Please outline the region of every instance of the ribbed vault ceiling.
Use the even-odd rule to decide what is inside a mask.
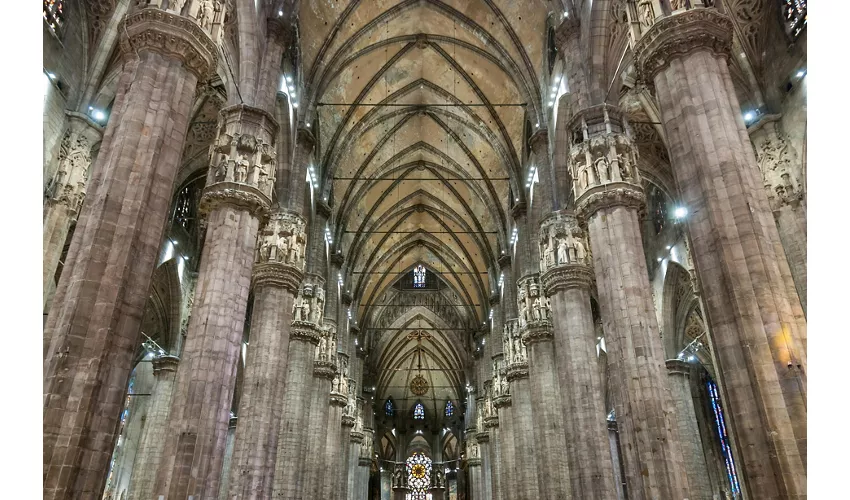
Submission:
[[[334,241],[343,248],[350,290],[360,300],[357,315],[369,337],[370,361],[377,369],[378,398],[393,397],[404,411],[420,398],[430,411],[441,411],[446,399],[460,400],[471,350],[470,332],[487,320],[489,295],[496,280],[488,274],[509,237],[510,198],[520,192],[528,124],[540,121],[540,90],[549,7],[546,2],[518,2],[510,0],[462,0],[352,1],[302,0],[299,12],[301,81],[312,93],[301,100],[311,118],[311,126],[318,139],[317,171],[321,173],[320,194],[332,202]],[[443,291],[399,291],[391,286],[419,263],[437,276]],[[419,361],[432,389],[421,398],[410,395],[409,381],[419,370]],[[408,294],[440,294],[430,305],[418,305]],[[409,333],[427,328],[430,338],[419,341]],[[385,306],[393,301],[406,304],[400,310]]]

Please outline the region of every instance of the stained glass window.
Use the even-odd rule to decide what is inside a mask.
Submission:
[[[795,40],[800,35],[807,24],[807,0],[782,0],[782,10],[783,20],[786,30],[791,37]]]
[[[445,408],[445,416],[448,417],[452,417],[454,412],[454,406],[452,402],[453,401],[447,401]]]
[[[425,416],[425,410],[423,405],[421,402],[417,402],[415,406],[414,407],[413,414],[413,418],[416,420],[424,420]]]
[[[420,264],[416,266],[414,270],[413,277],[413,288],[425,288],[425,283],[426,271],[424,266]]]
[[[423,454],[418,452],[411,455],[406,462],[406,470],[408,477],[408,487],[410,491],[407,497],[411,500],[426,500],[428,488],[430,487],[432,466],[432,460]]]
[[[732,490],[733,496],[737,498],[741,491],[737,476],[736,466],[734,461],[729,443],[723,410],[716,383],[711,380],[707,380],[707,387],[715,419],[717,430],[719,435],[722,452],[725,463],[727,474]]]
[[[391,399],[387,399],[385,403],[385,414],[388,416],[393,416],[394,414],[394,407],[393,403]]]
[[[65,22],[64,0],[43,0],[43,18],[50,28],[52,32],[58,35]]]

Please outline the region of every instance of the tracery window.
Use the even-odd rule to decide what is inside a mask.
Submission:
[[[794,39],[798,38],[807,24],[807,0],[782,0],[782,12],[783,20],[787,33]]]
[[[387,399],[384,407],[386,416],[393,416],[394,414],[394,408],[395,410],[393,403],[391,399]]]
[[[427,500],[427,492],[431,482],[432,460],[421,453],[415,452],[406,460],[406,470],[408,477],[408,485],[410,492],[406,497],[411,500]]]
[[[61,29],[64,25],[65,19],[64,0],[43,0],[43,18],[54,34],[59,35]]]
[[[445,409],[445,416],[448,417],[452,417],[454,412],[454,407],[453,402],[449,400],[446,404]]]
[[[424,406],[421,402],[417,402],[413,410],[413,419],[416,420],[424,420],[425,416],[425,411]]]
[[[707,380],[707,387],[718,433],[728,478],[732,489],[732,494],[736,498],[740,495],[741,489],[738,481],[736,468],[729,442],[725,420],[721,402],[717,386],[713,380]]]
[[[414,270],[413,277],[413,288],[424,288],[426,281],[425,279],[426,275],[426,271],[424,266],[420,264],[416,266]]]

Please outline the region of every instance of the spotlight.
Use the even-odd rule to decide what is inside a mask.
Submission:
[[[283,11],[281,10],[278,11],[278,16],[281,17],[283,16]]]
[[[805,69],[801,69],[796,73],[797,78],[803,78],[805,75],[806,77],[806,71]]]
[[[293,81],[291,76],[288,76],[287,75],[286,80],[288,83]]]
[[[293,108],[298,108],[298,104],[297,102],[293,102],[292,104]]]
[[[669,250],[667,251],[671,250],[672,247],[669,245],[668,244],[665,248],[667,249],[665,250]]]
[[[106,117],[105,113],[103,111],[99,110],[93,110],[92,112],[92,116],[95,120],[99,121],[103,121]]]
[[[663,258],[662,257],[658,257],[657,260],[657,262],[662,262],[663,260]]]
[[[674,211],[674,217],[677,219],[681,219],[687,216],[688,212],[687,208],[683,207],[677,207]]]
[[[55,80],[56,79],[56,75],[54,73],[50,72],[48,72],[47,75],[51,80]]]
[[[746,112],[744,116],[745,121],[747,121],[748,122],[753,120],[755,116],[753,112]]]

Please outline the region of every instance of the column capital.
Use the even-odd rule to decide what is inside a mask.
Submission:
[[[315,324],[302,321],[293,321],[291,325],[291,330],[290,335],[291,339],[309,343],[315,346],[319,345],[320,335]]]
[[[484,423],[485,427],[489,429],[494,428],[498,428],[499,426],[499,419],[498,415],[491,415],[484,418]]]
[[[502,343],[503,341],[504,365],[508,370],[506,376],[508,381],[512,380],[511,369],[517,367],[514,371],[519,377],[524,372],[527,374],[528,369],[526,348],[522,341],[522,333],[517,319],[511,319],[506,322],[503,332]],[[501,369],[497,367],[497,370]]]
[[[285,210],[279,210],[270,216],[265,226],[258,234],[258,240],[252,279],[252,286],[270,285],[282,287],[296,294],[304,277],[306,240],[306,221],[298,214]]]
[[[534,274],[520,278],[517,282],[517,309],[519,313],[517,324],[520,331],[524,332],[529,325],[537,323],[546,324],[551,324],[551,309],[550,300],[544,295],[539,275]]]
[[[712,8],[695,8],[670,16],[659,18],[641,37],[635,45],[634,50],[636,65],[640,78],[650,82],[675,59],[696,51],[705,50],[717,56],[728,57],[731,52],[734,27],[732,21],[725,15]]]
[[[679,359],[669,359],[665,361],[665,365],[669,375],[682,375],[688,377],[690,376],[691,364]]]
[[[506,408],[511,406],[512,402],[511,395],[509,394],[502,394],[493,398],[493,404],[496,409]]]
[[[581,26],[579,17],[575,15],[564,18],[555,30],[555,42],[558,49],[563,53],[567,52],[565,46],[569,43],[571,39],[580,35],[580,30]]]
[[[593,278],[593,273],[591,268],[592,258],[586,234],[581,228],[577,219],[570,211],[558,211],[552,213],[541,222],[539,237],[541,281],[545,295],[550,296],[560,290],[572,288],[590,288]]]
[[[548,154],[548,129],[544,128],[538,128],[531,136],[528,141],[528,143],[532,150],[536,154]]]
[[[528,378],[529,374],[529,370],[527,361],[524,362],[516,363],[509,366],[506,375],[508,382],[512,382],[516,380]]]
[[[180,358],[176,356],[165,354],[167,355],[162,355],[155,358],[151,361],[153,370],[155,376],[166,373],[172,373],[176,372],[179,364]]]
[[[632,140],[626,118],[618,108],[607,104],[602,104],[580,110],[568,123],[568,132],[570,140],[569,165],[576,197],[576,217],[582,225],[598,210],[618,206],[630,207],[640,211],[644,209],[646,204],[639,170],[637,166],[638,152]]]
[[[216,45],[210,35],[197,23],[191,19],[155,8],[144,8],[129,14],[122,20],[118,30],[120,37],[119,45],[122,56],[127,57],[145,51],[154,51],[167,56],[178,58],[189,71],[196,75],[199,81],[206,81],[215,71],[217,66],[218,52]],[[205,20],[199,19],[203,25]]]
[[[334,362],[322,359],[315,359],[314,362],[314,376],[325,379],[329,380],[333,380],[336,373],[336,365]],[[344,402],[341,406],[345,406]]]
[[[526,346],[537,343],[551,341],[554,339],[554,332],[552,323],[548,319],[530,323],[526,325],[522,332],[522,341]]]
[[[348,399],[346,395],[340,393],[334,392],[330,392],[330,405],[338,407],[345,407],[348,403]],[[354,422],[353,417],[344,415],[342,421],[342,425],[346,425],[345,421],[347,416],[351,420],[351,424],[348,426],[353,426]]]
[[[45,190],[45,196],[49,205],[56,205],[64,207],[71,218],[76,218],[85,198],[92,159],[92,148],[101,141],[103,134],[103,127],[96,123],[85,114],[66,110],[67,126],[61,141],[57,159],[58,165],[57,171]]]
[[[488,430],[476,429],[475,438],[476,439],[478,443],[485,443],[489,442],[490,436],[489,438],[489,434]]]
[[[359,444],[363,443],[364,439],[364,433],[359,431],[353,430],[351,430],[349,436],[351,444],[352,443]]]
[[[498,257],[497,261],[500,269],[504,269],[510,266],[511,264],[511,258],[510,254],[506,253],[504,253]]]

